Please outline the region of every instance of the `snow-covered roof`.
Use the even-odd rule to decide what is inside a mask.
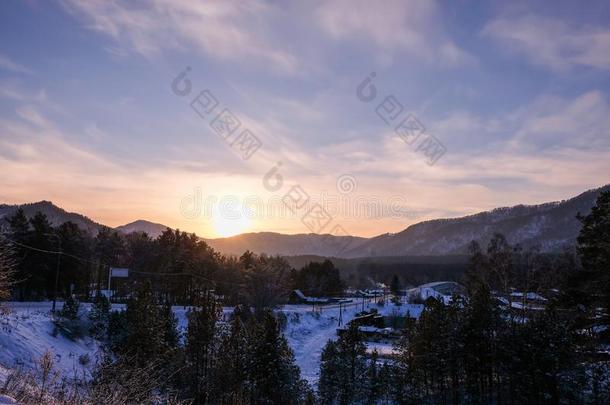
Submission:
[[[320,298],[305,296],[301,290],[295,288],[294,292],[299,298],[300,299],[308,303],[327,303],[329,300],[325,298]]]
[[[534,300],[547,301],[547,299],[538,294],[534,292],[529,292],[525,293],[521,292],[513,292],[512,291],[511,296],[515,297],[522,298],[525,296],[526,299]]]
[[[459,286],[459,284],[455,282],[451,281],[437,281],[439,282],[434,282],[423,284],[417,287],[418,288],[434,288],[442,286],[447,285]]]
[[[373,333],[388,334],[394,331],[394,329],[389,327],[385,328],[380,328],[372,326],[359,326],[358,329],[359,331],[367,333]]]

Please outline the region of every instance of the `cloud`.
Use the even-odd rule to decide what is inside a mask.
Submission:
[[[561,20],[532,14],[528,14],[515,17],[500,17],[489,22],[482,30],[482,34],[496,41],[510,50],[523,55],[533,64],[546,67],[556,71],[565,71],[578,66],[583,66],[606,70],[610,68],[610,29],[605,27],[578,27]]]
[[[267,27],[272,19],[277,17],[275,9],[269,4],[261,1],[241,2],[216,1],[196,2],[185,0],[153,0],[144,7],[138,7],[128,1],[114,1],[96,0],[84,2],[73,0],[65,0],[63,3],[68,10],[83,21],[90,28],[108,35],[118,42],[119,46],[107,47],[115,55],[125,55],[120,46],[147,57],[153,56],[164,50],[180,49],[187,50],[193,48],[215,58],[226,60],[240,60],[253,61],[284,73],[295,73],[299,67],[297,58],[289,52],[280,48],[278,43],[271,40],[271,36],[267,31]]]
[[[579,95],[572,99],[566,99],[555,96],[544,95],[539,97],[527,106],[514,113],[510,120],[519,127],[511,141],[512,145],[521,148],[534,148],[538,150],[546,148],[573,147],[584,150],[591,149],[610,149],[610,105],[601,91],[593,90]]]
[[[5,55],[0,54],[0,68],[11,71],[17,73],[29,75],[34,75],[34,72],[30,69],[24,66],[13,61],[12,59]]]
[[[336,40],[367,41],[372,43],[384,53],[393,53],[397,51],[403,51],[419,56],[425,61],[436,61],[448,66],[469,65],[476,63],[476,59],[449,39],[443,32],[439,10],[435,2],[414,0],[405,1],[397,0],[386,1],[379,3],[363,0],[341,0],[337,1],[324,2],[316,9],[315,14],[318,23],[327,34]]]
[[[46,101],[47,97],[46,91],[43,89],[33,92],[33,91],[24,89],[22,85],[17,82],[13,80],[7,81],[0,81],[0,98],[2,98],[24,102],[42,102]]]

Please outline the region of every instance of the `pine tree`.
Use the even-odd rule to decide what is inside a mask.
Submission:
[[[171,303],[166,302],[160,312],[161,319],[160,319],[163,331],[163,340],[167,350],[175,349],[178,347],[180,336],[178,329],[178,320],[172,309]]]
[[[467,396],[470,400],[479,403],[491,402],[494,394],[497,371],[496,367],[498,359],[498,332],[501,328],[501,321],[499,309],[493,301],[488,288],[485,284],[478,284],[476,288],[472,289],[465,307],[463,330],[464,374],[464,383]]]
[[[19,240],[23,240],[27,234],[30,227],[29,222],[22,208],[18,208],[13,215],[6,219],[10,227],[10,232],[12,236]]]
[[[596,204],[591,210],[590,214],[586,216],[577,216],[583,226],[577,239],[578,245],[577,250],[583,266],[583,271],[572,279],[569,287],[585,294],[585,298],[593,305],[603,305],[606,309],[606,313],[610,313],[610,190],[599,193]],[[606,325],[610,324],[610,315],[603,321]]]
[[[8,299],[11,294],[11,289],[13,285],[13,281],[15,270],[15,262],[12,249],[8,242],[1,234],[0,236],[0,301]]]
[[[340,364],[339,354],[336,342],[329,340],[321,352],[320,375],[318,386],[318,396],[322,404],[334,404],[338,399],[338,389],[340,382],[341,362]]]
[[[405,324],[400,338],[393,348],[397,354],[394,366],[391,374],[393,389],[392,396],[396,403],[418,403],[418,388],[416,384],[415,362],[414,351],[414,343],[416,339],[416,319],[407,316],[405,320]]]
[[[135,297],[128,301],[125,313],[125,320],[127,328],[124,346],[120,350],[129,357],[131,357],[137,366],[145,366],[158,357],[165,349],[164,335],[165,331],[161,322],[162,318],[151,288],[150,283],[145,283],[138,290]]]
[[[398,295],[401,289],[401,284],[398,275],[394,274],[392,277],[390,285],[390,289],[393,294]]]
[[[366,400],[366,373],[367,369],[366,354],[366,347],[363,342],[357,324],[351,323],[348,329],[344,331],[336,343],[331,341],[326,344],[322,354],[322,360],[320,372],[319,395],[321,402],[329,404],[333,403],[348,404]]]
[[[366,384],[365,403],[371,405],[375,405],[379,399],[381,395],[382,382],[378,365],[378,353],[374,349],[369,360],[368,368],[366,374]]]
[[[64,318],[70,320],[75,320],[79,319],[80,303],[72,296],[74,295],[69,295],[65,301],[62,309],[60,315]]]
[[[208,294],[201,300],[199,308],[193,309],[188,315],[189,320],[186,337],[185,358],[190,381],[189,387],[196,405],[206,403],[210,400],[210,394],[211,390],[210,383],[216,350],[216,343],[215,339],[216,331],[216,326],[219,315],[219,310],[214,299]]]
[[[289,404],[298,403],[303,400],[308,391],[306,383],[300,378],[300,372],[295,363],[294,356],[284,336],[280,331],[278,323],[272,311],[267,311],[264,315],[261,324],[257,325],[253,333],[251,341],[251,358],[249,366],[249,374],[252,386],[251,391],[251,400],[255,403],[276,403]]]
[[[108,326],[110,318],[110,313],[111,307],[110,303],[106,297],[98,293],[91,307],[91,310],[89,314],[90,328],[90,334],[97,339],[102,339],[107,336]]]
[[[247,368],[249,359],[247,334],[238,307],[233,314],[230,326],[230,330],[222,337],[219,350],[220,355],[214,371],[214,390],[213,397],[218,403],[225,404],[239,404],[244,403],[248,400],[247,391]]]
[[[116,352],[123,352],[128,333],[128,329],[126,311],[110,311],[107,332],[107,338],[108,348]]]

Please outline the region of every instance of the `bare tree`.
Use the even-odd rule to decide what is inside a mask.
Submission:
[[[48,389],[49,391],[49,386],[53,385],[58,375],[58,374],[54,369],[55,363],[53,358],[53,354],[49,351],[46,351],[37,363],[37,373],[39,374],[40,384],[39,388],[40,388],[38,400],[41,404],[45,396]]]

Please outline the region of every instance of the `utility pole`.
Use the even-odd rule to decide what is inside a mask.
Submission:
[[[338,326],[341,326],[342,324],[342,303],[340,300],[339,304],[339,308],[340,312],[339,315],[339,319]]]

